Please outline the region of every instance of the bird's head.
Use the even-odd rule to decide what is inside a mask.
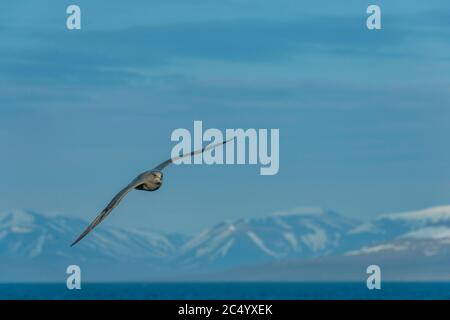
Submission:
[[[154,181],[157,185],[161,185],[163,180],[163,173],[160,171],[153,171],[151,174],[152,177]]]

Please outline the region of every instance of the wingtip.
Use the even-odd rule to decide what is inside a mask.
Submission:
[[[85,234],[83,234],[77,238],[70,246],[71,247],[75,246],[76,244],[84,238]]]

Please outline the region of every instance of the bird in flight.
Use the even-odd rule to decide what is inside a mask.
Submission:
[[[87,228],[70,246],[73,246],[83,239],[88,234],[109,215],[112,211],[128,193],[134,189],[145,191],[155,191],[161,187],[163,180],[163,175],[162,170],[172,163],[185,157],[192,156],[220,146],[232,140],[234,138],[212,145],[203,148],[174,158],[171,158],[163,162],[151,170],[143,172],[134,179],[118,193],[114,197],[110,202],[96,218],[92,222]]]

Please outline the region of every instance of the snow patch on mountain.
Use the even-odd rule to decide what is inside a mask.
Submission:
[[[326,246],[328,239],[326,232],[322,229],[318,227],[313,224],[307,223],[306,226],[310,228],[314,232],[306,234],[301,237],[302,241],[308,246],[315,252],[316,252],[322,249]]]
[[[446,221],[450,221],[450,205],[445,206],[438,206],[416,211],[413,211],[397,213],[386,214],[381,216],[380,219],[402,220],[417,221],[423,221],[427,222],[436,223]]]
[[[292,248],[296,251],[300,250],[299,242],[298,241],[294,233],[292,232],[286,232],[282,234],[284,238],[285,239],[291,244]]]
[[[403,238],[430,239],[437,239],[450,238],[450,228],[445,226],[440,226],[442,227],[427,227],[416,230],[411,231],[406,233],[401,236]]]
[[[10,228],[16,230],[19,228],[31,227],[34,223],[34,217],[31,212],[23,210],[10,210],[12,211],[0,212],[0,228]]]
[[[378,228],[372,223],[368,222],[369,223],[363,223],[354,228],[350,230],[348,234],[354,234],[369,233],[367,232],[374,233],[380,233],[383,231]]]
[[[247,234],[252,241],[264,252],[270,256],[271,256],[275,258],[279,258],[280,256],[280,255],[274,252],[265,246],[265,245],[262,239],[257,236],[254,232],[250,231],[248,231]]]
[[[408,249],[409,248],[405,245],[397,245],[389,243],[387,244],[383,244],[375,246],[369,247],[364,247],[358,250],[350,251],[346,253],[344,254],[348,256],[367,254],[377,253],[383,251],[403,251]]]

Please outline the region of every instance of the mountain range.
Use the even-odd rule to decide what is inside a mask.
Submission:
[[[193,236],[181,234],[167,234],[105,226],[99,227],[81,243],[71,249],[70,244],[73,239],[88,223],[84,220],[63,216],[52,217],[28,210],[14,210],[0,213],[0,282],[33,281],[65,281],[67,265],[75,264],[81,267],[83,278],[90,281],[260,281],[352,280],[366,277],[365,268],[371,264],[381,265],[384,275],[393,280],[450,280],[450,206],[440,206],[422,210],[382,215],[370,221],[362,222],[344,216],[330,210],[316,209],[292,209],[265,217],[220,223]]]

